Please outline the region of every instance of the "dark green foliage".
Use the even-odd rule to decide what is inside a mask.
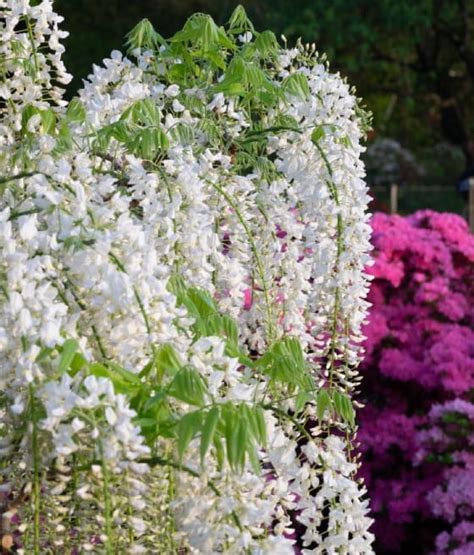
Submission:
[[[472,83],[474,72],[474,42],[472,30],[474,23],[474,0],[447,1],[443,0],[400,1],[378,0],[334,0],[330,2],[316,2],[312,0],[249,0],[242,3],[260,28],[272,28],[287,35],[290,43],[300,36],[310,42],[315,42],[319,51],[327,53],[333,67],[347,75],[374,114],[375,133],[394,137],[405,146],[420,151],[443,139],[459,146],[470,161],[474,161],[471,142],[474,137],[474,97]],[[217,3],[210,0],[165,0],[158,2],[149,0],[97,2],[93,0],[58,0],[55,7],[65,18],[65,28],[72,33],[66,44],[66,64],[73,74],[84,78],[90,71],[92,64],[108,55],[113,48],[121,49],[126,33],[144,17],[150,18],[147,23],[133,29],[128,36],[130,43],[155,47],[181,27],[189,15],[196,11],[210,13],[216,22],[200,14],[195,15],[171,40],[186,53],[186,44],[199,34],[201,52],[219,68],[227,62],[219,47],[233,49],[219,28],[231,17],[229,33],[235,36],[255,29],[243,9],[232,11],[239,2],[232,0]],[[252,46],[264,58],[271,58],[276,40],[272,32],[262,32]],[[162,139],[157,132],[147,132],[137,139],[136,148],[151,152],[160,147]],[[241,66],[232,79],[227,75],[226,93],[245,94],[245,83]],[[251,69],[245,77],[253,82],[262,78]],[[182,80],[184,67],[175,67],[176,81]],[[304,85],[292,82],[291,86],[300,93],[304,92]],[[264,82],[260,82],[263,103],[266,99]],[[81,86],[78,78],[71,86],[71,92]]]
[[[285,0],[261,0],[260,5],[265,6],[265,24],[281,31],[293,40],[300,36],[305,40],[316,43],[319,52],[326,52],[332,65],[356,84],[358,92],[374,114],[375,133],[395,137],[404,145],[416,150],[431,146],[442,138],[462,148],[468,160],[473,163],[474,113],[473,89],[474,69],[474,38],[472,32],[474,21],[474,0],[451,1],[441,0],[402,1],[378,0],[334,0],[330,2],[314,2],[310,0],[299,0],[289,3]]]

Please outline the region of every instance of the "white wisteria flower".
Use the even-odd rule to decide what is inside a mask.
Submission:
[[[372,554],[368,501],[352,455],[356,427],[351,394],[357,386],[368,279],[363,270],[369,259],[368,197],[361,160],[364,113],[349,86],[316,55],[312,46],[281,47],[271,32],[257,33],[240,6],[225,27],[218,27],[209,16],[197,14],[168,42],[145,19],[128,34],[128,53],[114,52],[94,69],[73,101],[64,101],[61,87],[71,79],[61,60],[65,35],[50,1],[0,0],[2,75],[0,117],[0,433],[2,517],[23,552],[250,554]]]

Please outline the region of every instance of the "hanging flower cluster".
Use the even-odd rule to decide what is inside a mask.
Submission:
[[[271,32],[257,33],[241,8],[236,9],[226,29],[217,26],[210,17],[197,13],[167,42],[144,20],[129,33],[129,58],[116,51],[92,72],[77,98],[65,103],[57,86],[69,80],[60,60],[62,32],[49,0],[31,6],[28,0],[0,0],[1,26],[0,257],[0,494],[3,548],[26,554],[61,553],[372,553],[365,488],[355,477],[358,462],[351,456],[355,427],[351,394],[357,385],[367,288],[364,272],[370,250],[360,140],[366,117],[345,81],[333,74],[311,46],[281,47]]]

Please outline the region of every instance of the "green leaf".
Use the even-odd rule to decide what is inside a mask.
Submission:
[[[91,363],[89,370],[90,370],[90,374],[95,376],[98,377],[103,377],[110,378],[110,373],[108,369],[102,364],[98,363],[93,363],[92,365]]]
[[[293,364],[297,367],[302,371],[305,369],[306,363],[301,346],[300,342],[297,338],[293,337],[289,337],[285,339],[285,344],[288,350]]]
[[[179,460],[181,461],[186,450],[189,444],[200,430],[202,421],[202,415],[200,411],[194,411],[183,416],[179,422],[178,427],[178,441],[177,443]]]
[[[241,410],[241,414],[250,433],[257,443],[264,447],[266,446],[266,427],[264,417],[263,409],[258,406],[252,407],[246,404],[243,404]]]
[[[187,295],[187,288],[185,283],[182,277],[177,274],[173,274],[168,281],[168,290],[172,293],[177,297],[177,301],[179,305],[182,305]]]
[[[157,370],[157,376],[159,381],[161,381],[165,375],[174,376],[182,366],[182,365],[173,347],[169,344],[165,344],[159,348],[154,357],[141,371],[138,375],[141,378],[147,376],[155,369]]]
[[[352,143],[349,136],[345,135],[347,136],[343,136],[340,140],[341,144],[347,148],[348,148],[352,147]]]
[[[186,403],[191,405],[200,406],[204,405],[205,400],[205,396],[207,393],[207,386],[201,375],[194,368],[186,367],[182,367],[176,374],[168,389],[168,394],[173,397]]]
[[[53,353],[54,349],[49,347],[42,347],[40,351],[35,360],[36,363],[40,363],[51,358],[51,354]]]
[[[64,343],[61,349],[61,353],[59,361],[58,370],[61,374],[67,371],[70,367],[76,352],[79,347],[77,341],[71,339],[67,339]]]
[[[147,160],[152,160],[156,157],[157,153],[168,148],[169,144],[168,138],[162,129],[157,127],[148,127],[135,132],[131,141],[121,141],[128,146],[131,152]]]
[[[181,63],[173,64],[168,73],[168,77],[171,83],[181,83],[185,82],[186,76],[188,72],[188,65]]]
[[[341,394],[337,391],[335,391],[332,396],[332,400],[333,400],[336,411],[336,413],[344,419],[344,410],[342,398]]]
[[[282,114],[278,115],[275,120],[275,128],[283,130],[293,130],[301,132],[299,128],[299,124],[295,117],[288,114]]]
[[[273,32],[267,30],[259,34],[255,40],[254,45],[259,52],[262,56],[267,58],[277,53],[279,48],[278,42]]]
[[[156,364],[162,374],[167,375],[175,375],[179,370],[182,366],[181,362],[173,347],[168,344],[164,344],[159,350],[156,357]]]
[[[222,27],[218,27],[217,32],[217,42],[218,46],[222,49],[222,48],[231,50],[235,49],[235,44],[233,40],[228,36],[224,28]]]
[[[344,410],[345,417],[348,424],[353,428],[355,427],[355,411],[353,405],[349,396],[348,395],[344,395],[343,394],[342,399]]]
[[[215,435],[213,439],[213,442],[218,468],[220,471],[223,467],[225,459],[225,453],[223,445],[221,438],[217,435]]]
[[[295,410],[296,414],[300,413],[309,401],[311,400],[312,396],[308,393],[305,391],[300,391],[297,395],[295,401]]]
[[[203,30],[206,20],[209,16],[203,14],[197,13],[190,16],[185,23],[182,29],[177,32],[173,36],[169,41],[173,43],[179,42],[178,43],[188,42],[197,43],[199,40],[202,41]]]
[[[106,150],[108,147],[112,139],[114,139],[123,144],[128,145],[131,140],[131,133],[125,121],[118,121],[101,128],[96,135],[96,145],[99,150]]]
[[[61,123],[56,141],[57,144],[53,152],[59,154],[67,151],[71,148],[72,144],[72,135],[69,124],[67,122],[66,118],[64,118]]]
[[[236,451],[235,455],[236,459],[236,468],[241,471],[244,469],[249,438],[247,428],[245,425],[245,420],[240,417],[238,426],[235,434],[236,438]]]
[[[254,407],[254,413],[256,418],[258,434],[257,438],[260,444],[264,447],[266,447],[267,441],[267,432],[265,420],[264,415],[264,410],[260,407]]]
[[[221,50],[219,49],[211,49],[213,50],[208,50],[202,55],[205,59],[210,61],[216,66],[222,70],[226,70],[226,65],[225,58],[220,54]]]
[[[313,130],[311,135],[311,139],[313,143],[319,143],[319,141],[325,137],[325,131],[323,126],[318,126]]]
[[[217,313],[217,308],[215,303],[210,294],[202,290],[195,288],[189,288],[187,292],[189,298],[197,309],[199,316],[204,318]]]
[[[247,62],[245,69],[244,78],[248,85],[250,89],[256,89],[258,90],[262,88],[266,89],[268,91],[273,92],[275,88],[274,84],[270,81],[265,72],[259,67],[253,63]]]
[[[70,366],[70,374],[73,376],[83,369],[88,366],[88,363],[84,356],[80,353],[75,353],[71,363]]]
[[[57,117],[54,111],[50,109],[46,110],[39,111],[40,115],[42,124],[42,129],[43,133],[49,134],[53,134],[56,126]]]
[[[28,122],[32,116],[38,113],[39,109],[31,105],[26,105],[23,109],[21,113],[22,133],[28,133],[27,128]]]
[[[252,23],[248,17],[244,8],[242,5],[238,5],[232,13],[228,22],[229,31],[234,34],[239,34],[248,31],[255,33],[254,27]]]
[[[296,338],[288,337],[274,343],[270,350],[266,353],[256,362],[256,366],[261,368],[275,382],[280,382],[288,385],[293,388],[297,387],[309,393],[314,390],[314,381],[308,370],[299,341]]]
[[[120,118],[120,121],[124,121],[142,125],[158,124],[161,120],[161,112],[155,103],[150,98],[146,98],[136,102],[126,110],[125,110]]]
[[[200,458],[201,464],[203,464],[205,457],[210,446],[213,441],[217,426],[220,416],[220,410],[218,406],[213,406],[209,411],[205,419],[202,431],[200,447]]]
[[[238,462],[238,457],[237,440],[240,423],[240,419],[231,404],[223,405],[224,433],[226,446],[227,460],[231,469],[236,470]]]
[[[213,93],[222,92],[229,95],[245,95],[246,89],[244,86],[246,67],[246,61],[240,56],[234,56],[228,66],[223,80],[212,88]]]
[[[172,43],[189,43],[193,46],[197,44],[201,46],[204,52],[215,49],[213,47],[218,47],[230,49],[234,49],[234,43],[226,34],[224,29],[217,26],[213,19],[208,15],[200,13],[195,13],[187,20],[182,30],[179,31],[170,39]]]
[[[100,377],[106,377],[112,382],[116,391],[122,393],[129,395],[133,392],[136,392],[137,388],[142,385],[139,376],[136,375],[122,368],[118,365],[107,361],[107,365],[98,363],[94,363],[90,365],[89,370],[90,374]]]
[[[145,413],[156,411],[160,408],[161,405],[165,403],[167,399],[167,395],[165,391],[157,391],[153,396],[148,398],[145,403],[144,408]]]
[[[85,117],[85,110],[83,105],[81,101],[77,98],[73,98],[69,103],[66,113],[66,119],[71,122],[82,122]]]
[[[317,412],[318,418],[321,422],[323,420],[327,408],[331,406],[331,397],[326,389],[322,389],[318,392],[316,402],[317,400]]]
[[[260,461],[258,457],[256,451],[255,446],[250,440],[247,444],[247,451],[249,458],[249,460],[255,473],[255,474],[259,475],[261,472],[261,468]]]
[[[135,420],[134,419],[134,423],[143,429],[151,429],[156,427],[157,425],[157,420],[152,418],[139,418]]]
[[[184,145],[193,145],[196,140],[195,132],[193,127],[186,124],[180,123],[172,127],[169,132],[170,136],[175,140],[179,142]]]
[[[238,345],[239,336],[237,324],[234,319],[226,315],[222,317],[222,324],[225,335],[230,345],[237,347]]]
[[[213,92],[222,92],[227,95],[232,96],[245,96],[246,90],[241,81],[237,78],[233,78],[231,79],[225,79],[213,88]]]
[[[208,50],[217,43],[218,37],[218,30],[216,25],[212,18],[208,16],[205,20],[203,25],[202,34],[202,41],[204,51]]]
[[[352,427],[356,426],[355,425],[355,412],[351,401],[348,395],[342,393],[336,390],[333,395],[333,399],[334,403],[337,413],[341,416],[344,421]]]
[[[282,90],[286,93],[303,99],[307,99],[310,95],[310,90],[307,78],[305,75],[299,72],[295,72],[289,76],[284,79],[282,83]]]
[[[147,18],[143,19],[126,35],[127,39],[126,45],[127,44],[129,51],[136,49],[148,49],[153,50],[160,46],[166,46],[166,41],[154,28],[150,21]]]
[[[63,243],[65,250],[79,251],[85,248],[85,247],[93,245],[96,241],[93,239],[86,239],[80,236],[71,236],[64,239]]]
[[[139,375],[129,371],[114,362],[108,361],[107,364],[109,370],[116,374],[121,379],[126,382],[133,383],[139,385],[142,383]]]
[[[57,116],[55,112],[51,109],[40,109],[31,105],[28,105],[23,109],[21,118],[22,124],[22,133],[30,133],[27,128],[29,120],[35,115],[39,115],[41,120],[41,127],[42,133],[52,134],[55,129],[57,120]]]

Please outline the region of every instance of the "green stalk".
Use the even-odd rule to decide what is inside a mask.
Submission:
[[[32,446],[33,468],[33,486],[32,490],[33,496],[33,551],[34,555],[40,555],[40,496],[41,492],[40,481],[40,461],[38,445],[38,435],[37,418],[35,408],[35,402],[34,387],[31,383],[29,386],[30,400],[30,415],[32,427]]]
[[[18,180],[37,175],[42,175],[41,172],[35,172],[37,171],[33,172],[24,172],[11,176],[0,177],[0,185],[3,184],[7,183],[11,181]]]
[[[36,45],[33,34],[33,31],[30,19],[29,17],[26,17],[26,21],[28,34],[29,39],[33,53],[33,57],[35,73],[35,77],[36,79],[38,72],[39,74],[39,68]]]
[[[330,358],[331,364],[329,372],[329,390],[331,391],[334,385],[333,383],[334,365],[336,354],[336,344],[338,337],[338,323],[340,307],[340,289],[336,286],[335,294],[332,326],[331,335],[331,347]],[[330,193],[337,207],[340,207],[340,202],[338,192],[332,180],[333,176],[333,171],[330,163],[326,155],[318,142],[314,142],[326,166],[330,179],[327,183]],[[337,275],[340,259],[344,248],[342,236],[344,229],[344,223],[341,214],[337,213],[337,227],[336,236],[337,245],[335,269]],[[349,462],[352,462],[352,444],[349,432],[347,429],[345,433],[345,438],[347,450],[347,455]],[[349,393],[345,387],[347,395]],[[350,474],[353,478],[353,473]]]
[[[148,335],[151,336],[151,328],[147,313],[146,312],[145,307],[136,287],[133,285],[133,292],[143,318],[145,327]],[[115,254],[109,252],[109,257],[121,272],[127,274],[126,270],[122,262],[118,258]],[[156,353],[155,345],[151,342],[151,349],[154,357]]]
[[[272,306],[271,303],[263,265],[261,260],[255,243],[253,239],[252,233],[241,213],[237,205],[232,198],[222,187],[215,183],[211,185],[224,197],[235,212],[247,236],[251,249],[253,255],[255,259],[257,267],[257,272],[260,278],[263,290],[267,314],[268,325],[267,336],[269,344],[272,344],[276,338],[276,331],[274,326]]]
[[[102,442],[100,444],[100,450],[102,474],[103,486],[104,508],[105,530],[107,539],[106,542],[105,547],[107,555],[114,555],[113,542],[113,529],[111,515],[112,517],[112,511],[109,487],[109,473],[104,458]]]
[[[335,294],[331,335],[331,352],[330,356],[331,360],[331,365],[329,379],[329,387],[332,388],[333,382],[333,366],[336,354],[336,342],[338,338],[338,331],[337,327],[340,308],[340,291],[339,287],[336,287]],[[343,249],[342,239],[343,227],[343,222],[340,213],[337,216],[337,239],[336,266],[336,275],[337,273],[340,259]],[[338,207],[339,206],[339,202],[336,194],[335,200]]]
[[[142,462],[147,464],[151,466],[157,465],[162,466],[166,466],[170,468],[185,472],[194,477],[199,478],[201,477],[201,474],[189,467],[177,462],[159,457],[149,457],[151,458],[141,459],[137,462]],[[213,492],[216,496],[221,497],[222,495],[220,491],[211,479],[207,479],[207,485]],[[240,531],[243,531],[243,527],[237,514],[235,511],[232,511],[231,515],[234,522]]]
[[[91,328],[92,332],[102,358],[106,360],[109,359],[106,352],[96,326],[92,323]],[[70,288],[71,293],[74,299],[81,310],[85,311],[86,307],[79,297],[74,288],[75,287],[71,280],[67,277],[67,282]]]
[[[270,404],[261,405],[263,409],[272,411],[277,415],[293,423],[293,424],[303,436],[305,436],[308,441],[312,441],[315,439],[311,435],[305,428],[297,419],[297,418],[291,415],[285,411],[281,409]]]
[[[340,292],[339,287],[336,287],[335,294],[331,335],[331,350],[330,357],[331,365],[329,373],[329,388],[332,389],[333,385],[333,368],[336,352],[336,343],[338,336],[338,332],[337,327],[340,308]],[[330,179],[326,182],[331,196],[338,208],[340,203],[337,189],[332,181],[333,175],[333,171],[330,163],[324,151],[318,142],[316,141],[312,144],[314,144],[321,156],[328,172]],[[343,222],[341,214],[338,212],[337,219],[337,229],[336,236],[337,247],[335,267],[335,271],[337,275],[339,263],[343,250],[342,234],[343,232]]]
[[[165,535],[168,548],[174,553],[178,552],[178,547],[176,544],[174,539],[175,525],[174,517],[172,513],[169,509],[170,503],[175,497],[175,472],[173,468],[167,466],[168,478],[167,505],[168,509],[165,517],[166,519],[166,525]]]

